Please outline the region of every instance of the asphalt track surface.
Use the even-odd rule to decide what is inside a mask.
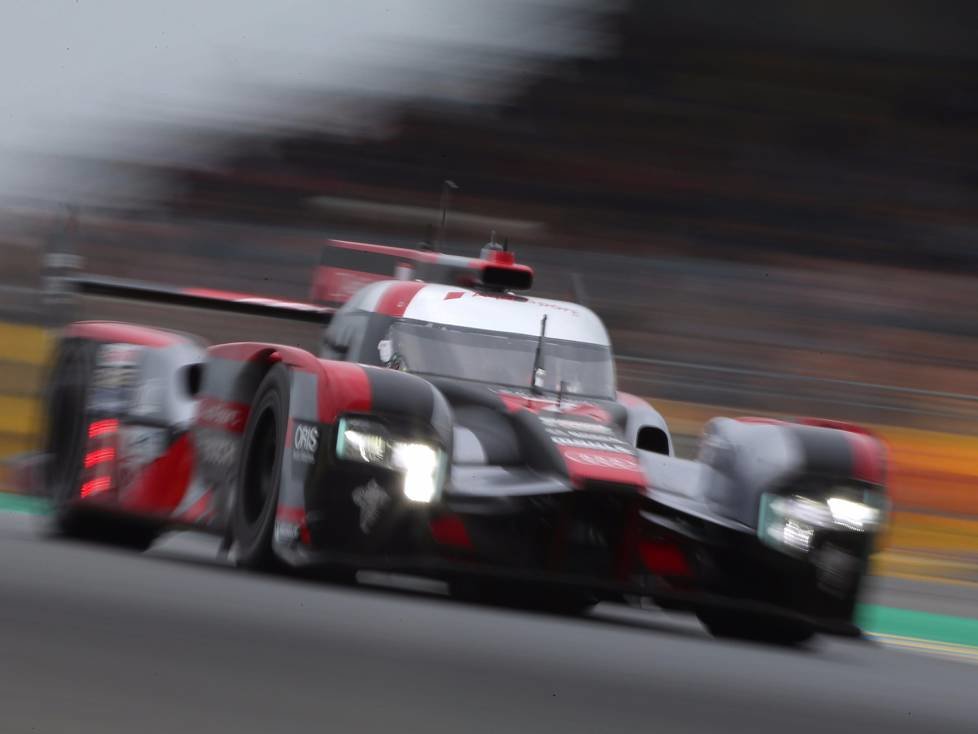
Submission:
[[[581,620],[458,604],[416,584],[407,589],[331,586],[306,580],[246,574],[216,560],[214,540],[186,535],[172,537],[146,555],[38,537],[35,518],[0,514],[0,732],[34,732],[313,732],[607,732],[643,730],[661,732],[974,732],[978,726],[978,667],[894,650],[863,641],[821,640],[808,650],[791,650],[711,640],[696,623],[682,616],[609,607]]]

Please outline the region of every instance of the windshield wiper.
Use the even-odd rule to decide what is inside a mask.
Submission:
[[[544,343],[546,332],[547,315],[543,315],[541,322],[541,328],[536,349],[531,375],[530,386],[531,391],[539,395],[543,394],[542,384],[545,373],[542,368],[542,350]]]

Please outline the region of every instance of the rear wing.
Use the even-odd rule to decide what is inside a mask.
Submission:
[[[249,315],[279,318],[325,324],[329,322],[336,309],[318,305],[218,290],[190,288],[177,288],[141,281],[86,274],[66,277],[67,285],[76,293],[104,297],[129,299],[162,304],[203,308]]]
[[[478,258],[450,255],[433,251],[340,240],[328,240],[321,253],[320,261],[314,272],[309,301],[319,306],[331,308],[339,307],[361,288],[373,282],[385,280],[420,280],[426,282],[498,290],[527,290],[533,285],[533,270],[528,266],[516,263],[514,254],[493,243],[484,248]]]
[[[138,280],[79,273],[80,259],[69,256],[49,256],[46,260],[46,285],[50,300],[61,300],[61,295],[78,294],[199,308],[322,324],[328,324],[334,313],[358,291],[372,282],[384,280],[417,280],[497,291],[524,290],[532,287],[533,271],[529,266],[516,263],[513,253],[492,242],[475,258],[376,244],[328,240],[314,271],[310,303],[221,290],[177,287]]]

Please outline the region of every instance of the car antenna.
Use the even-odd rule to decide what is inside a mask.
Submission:
[[[441,211],[441,219],[433,249],[436,251],[441,251],[447,225],[448,213],[451,202],[452,192],[456,191],[460,188],[454,181],[447,179],[443,181],[440,205]]]
[[[541,328],[534,359],[533,367],[531,375],[531,391],[537,394],[542,394],[542,390],[537,384],[537,376],[543,377],[542,362],[542,350],[545,338],[546,332],[547,315],[543,315],[541,321]]]

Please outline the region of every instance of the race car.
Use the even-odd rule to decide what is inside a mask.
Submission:
[[[146,548],[165,529],[193,528],[220,534],[239,565],[250,568],[306,567],[337,574],[373,568],[443,578],[459,597],[578,612],[600,601],[644,600],[696,613],[713,633],[795,643],[820,630],[853,635],[855,603],[886,512],[885,451],[879,440],[858,427],[826,421],[716,418],[705,427],[698,460],[679,459],[664,418],[645,401],[617,390],[610,338],[598,315],[581,305],[525,295],[534,273],[493,241],[476,259],[357,243],[330,243],[333,249],[391,257],[395,278],[366,277],[337,309],[81,276],[74,284],[90,292],[319,319],[325,326],[321,355],[290,346],[259,342],[206,345],[192,336],[134,324],[74,322],[61,335],[47,397],[46,492],[58,532]],[[400,266],[404,261],[426,264],[428,281]]]

